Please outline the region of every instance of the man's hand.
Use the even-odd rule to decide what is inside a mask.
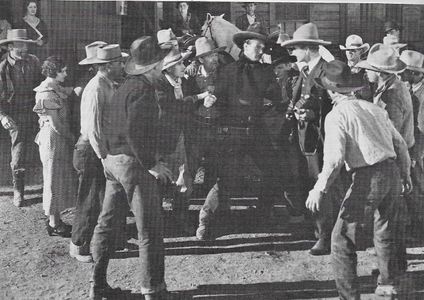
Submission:
[[[197,97],[199,100],[203,100],[204,99],[209,95],[210,95],[209,91],[208,91],[201,93],[197,95]]]
[[[172,178],[172,174],[171,170],[168,169],[163,162],[158,162],[156,165],[149,170],[149,173],[159,180],[163,183],[166,184],[169,180],[169,182],[173,182]]]
[[[203,105],[207,108],[209,108],[216,102],[217,98],[213,95],[209,95],[204,99],[204,103]]]
[[[1,121],[2,126],[7,130],[12,130],[16,128],[17,127],[15,121],[11,118],[8,116],[4,116]]]
[[[307,199],[305,204],[307,208],[311,211],[315,213],[319,211],[321,206],[322,200],[323,202],[323,197],[324,193],[320,191],[312,189],[309,193],[309,195]]]
[[[315,118],[315,114],[313,110],[307,109],[300,109],[296,111],[296,118],[300,121],[304,121],[308,122],[314,120]]]
[[[411,177],[408,175],[407,177],[402,179],[403,189],[403,194],[410,194],[412,192],[413,186]]]
[[[43,40],[39,39],[37,41],[36,39],[36,44],[39,46],[43,46],[44,42]]]

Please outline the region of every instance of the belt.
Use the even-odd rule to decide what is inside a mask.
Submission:
[[[198,116],[196,118],[195,116],[194,122],[199,123],[203,125],[216,125],[217,123],[217,119],[215,118],[206,117],[206,118]]]
[[[217,128],[218,132],[218,134],[241,134],[250,135],[252,134],[253,128],[245,127],[239,127],[227,126],[225,127],[219,127]]]

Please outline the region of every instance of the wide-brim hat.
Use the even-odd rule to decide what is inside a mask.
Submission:
[[[138,75],[143,74],[151,70],[156,67],[158,63],[162,61],[162,59],[167,55],[159,47],[155,38],[151,36],[144,36],[137,39],[131,44],[130,49],[130,56],[125,65],[124,70],[128,75]]]
[[[89,65],[94,63],[92,62],[96,57],[97,53],[97,49],[98,47],[102,47],[107,45],[107,43],[102,41],[95,41],[85,46],[86,56],[86,58],[85,58],[78,63],[80,65]]]
[[[187,59],[191,54],[191,52],[189,51],[182,53],[178,51],[171,51],[168,55],[167,54],[163,60],[162,72],[177,64]]]
[[[394,74],[402,72],[406,69],[406,64],[400,60],[395,50],[390,46],[378,43],[373,45],[370,50],[366,60],[363,60],[354,66],[356,67],[371,70],[373,71]]]
[[[263,30],[261,24],[257,22],[255,22],[250,25],[249,26],[246,31],[242,31],[235,34],[234,34],[233,38],[233,42],[241,49],[243,49],[243,45],[246,40],[251,39],[255,39],[263,41],[265,44],[268,40],[268,38],[266,33],[261,30]]]
[[[324,68],[324,77],[315,78],[314,81],[317,86],[321,88],[333,91],[339,93],[344,94],[359,90],[363,88],[364,84],[363,77],[357,74],[352,74],[350,67],[345,63],[341,61],[337,60],[333,60],[333,61],[325,63]]]
[[[178,43],[177,37],[176,37],[171,28],[167,28],[169,29],[163,29],[158,31],[157,34],[157,38],[158,44],[161,49],[170,49],[175,47]]]
[[[200,37],[202,38],[199,38],[195,41],[196,57],[197,58],[203,57],[213,53],[220,52],[224,51],[226,48],[225,46],[217,47],[214,41],[205,37]]]
[[[0,40],[0,45],[16,42],[32,43],[36,43],[36,41],[34,40],[29,39],[27,36],[27,30],[25,29],[11,29],[7,31],[7,35],[6,39]]]
[[[98,47],[96,50],[96,57],[91,60],[91,64],[102,64],[120,60],[127,58],[129,55],[126,53],[121,51],[120,45],[116,44],[109,44],[107,45],[102,47]]]
[[[297,61],[296,57],[289,54],[288,50],[278,45],[277,45],[271,49],[271,65],[276,66],[279,64],[284,63],[293,63]]]
[[[317,26],[313,23],[308,23],[299,27],[293,34],[293,38],[290,40],[285,41],[280,45],[284,47],[285,47],[297,45],[301,44],[304,45],[327,45],[331,44],[331,42],[320,39],[318,34],[318,30]]]
[[[366,53],[370,48],[370,45],[367,43],[363,43],[363,41],[361,37],[357,35],[351,35],[347,37],[345,45],[339,45],[339,48],[344,51],[355,50],[362,50],[362,53]]]
[[[391,20],[387,21],[386,21],[384,25],[384,32],[386,33],[392,30],[397,30],[401,31],[403,29],[402,26],[395,21]]]
[[[424,55],[421,53],[416,51],[410,50],[405,50],[401,53],[400,58],[400,60],[404,62],[406,65],[406,69],[408,69],[412,71],[424,73]]]

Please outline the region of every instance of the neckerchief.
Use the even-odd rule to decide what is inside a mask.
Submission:
[[[165,72],[165,76],[168,81],[174,89],[174,95],[177,100],[181,100],[184,97],[182,89],[182,82],[181,78],[177,78],[177,80],[175,80],[170,76],[166,73]]]

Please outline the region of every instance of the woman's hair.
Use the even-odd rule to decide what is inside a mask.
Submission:
[[[23,3],[23,14],[26,15],[27,13],[27,9],[30,3],[35,3],[37,6],[37,11],[36,15],[39,15],[39,2],[36,0],[25,0]]]
[[[57,74],[61,72],[64,67],[66,66],[63,60],[60,58],[56,56],[49,56],[43,63],[41,68],[42,70],[42,74],[47,77],[54,78],[56,78]]]

